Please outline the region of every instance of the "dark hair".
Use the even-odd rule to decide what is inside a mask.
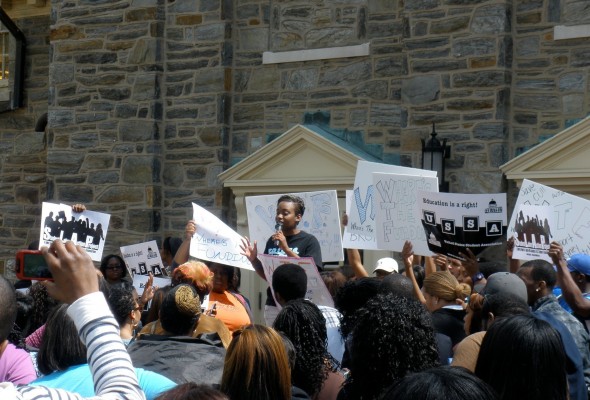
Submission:
[[[282,339],[284,344],[288,359],[289,363],[289,367],[291,371],[294,369],[297,357],[296,349],[295,348],[292,342],[286,334],[280,331],[278,331],[278,332]]]
[[[31,317],[33,313],[34,307],[34,302],[31,296],[16,290],[15,295],[16,295],[17,315],[15,322],[16,329],[22,334],[28,332],[31,322]]]
[[[295,204],[295,214],[303,216],[305,211],[305,206],[304,201],[301,197],[293,195],[287,194],[280,196],[277,202],[277,206],[282,202],[290,202]]]
[[[106,268],[108,264],[108,261],[112,258],[116,258],[122,267],[122,271],[121,278],[125,278],[127,274],[127,270],[126,265],[123,259],[118,255],[113,254],[109,254],[109,255],[103,257],[101,261],[100,268],[101,273],[106,277]]]
[[[509,272],[506,264],[501,263],[494,261],[480,261],[478,264],[479,270],[484,276],[487,279],[491,275],[498,272]]]
[[[192,285],[186,284],[181,284],[172,288],[166,295],[161,305],[160,312],[160,322],[164,330],[176,335],[188,335],[197,322],[201,314],[201,306],[198,292]]]
[[[159,319],[159,314],[162,302],[167,294],[173,287],[170,285],[166,285],[156,290],[153,297],[145,320],[145,324],[155,321]]]
[[[508,317],[518,315],[527,315],[531,313],[528,304],[521,298],[513,294],[504,292],[505,293],[500,292],[495,294],[485,295],[481,312],[482,316],[482,323],[484,327],[488,327],[488,322],[489,312],[494,315],[495,319]]]
[[[509,400],[516,399],[559,400],[568,398],[568,386],[566,376],[566,361],[564,349],[559,333],[547,322],[538,319],[531,315],[518,315],[502,319],[493,324],[487,332],[482,342],[475,370],[475,374],[487,383],[491,385],[501,399]]]
[[[416,279],[417,283],[420,288],[424,285],[423,284],[425,276],[425,270],[423,266],[421,265],[413,265],[412,269],[413,269],[415,279]],[[399,274],[404,274],[405,272],[405,266],[400,264],[399,269]]]
[[[248,325],[234,332],[232,340],[227,350],[221,382],[220,389],[233,400],[291,400],[291,380],[288,360],[283,342],[279,334],[271,328],[260,325]]]
[[[275,319],[273,326],[275,330],[282,332],[289,338],[295,347],[296,357],[295,368],[291,370],[292,384],[302,389],[312,397],[319,393],[324,382],[328,375],[330,362],[337,363],[327,351],[327,338],[326,321],[318,307],[313,303],[304,299],[296,299],[285,304]]]
[[[46,375],[56,371],[62,371],[72,366],[87,363],[86,348],[80,338],[73,320],[67,314],[68,304],[63,304],[56,307],[49,317],[46,326],[42,342],[38,353],[37,360],[39,371]]]
[[[340,328],[343,337],[347,337],[349,333],[355,325],[355,312],[366,304],[368,300],[372,298],[378,294],[382,281],[374,277],[360,278],[346,283],[337,294],[335,301],[335,306],[342,315]]]
[[[0,341],[3,341],[7,339],[9,334],[13,328],[13,326],[17,317],[17,306],[16,293],[12,284],[1,275],[0,280]]]
[[[32,333],[44,324],[45,324],[50,313],[57,304],[59,303],[49,295],[46,288],[40,282],[36,282],[29,288],[28,293],[33,299],[34,304],[30,322],[29,332],[23,332],[23,336],[27,336]]]
[[[332,271],[324,271],[320,273],[321,276],[325,284],[333,299],[335,298],[338,292],[344,285],[347,281],[346,276],[341,272],[337,270]]]
[[[109,307],[120,326],[124,324],[129,315],[136,307],[136,301],[133,295],[135,290],[132,284],[128,282],[123,282],[119,285],[114,285],[111,289],[107,299]]]
[[[377,399],[384,389],[411,372],[417,372],[439,365],[437,346],[430,314],[418,301],[389,294],[380,294],[369,300],[355,314],[356,324],[352,330],[349,348],[351,374],[343,386],[350,398]]]
[[[551,289],[555,286],[557,279],[557,274],[552,264],[544,260],[536,259],[525,262],[519,268],[532,268],[531,273],[531,278],[536,282],[544,281],[549,289]]]
[[[239,290],[241,283],[241,268],[234,268],[234,274],[231,280],[229,282],[228,280],[229,289],[227,289],[236,293],[240,293]]]
[[[234,277],[235,273],[235,269],[239,269],[222,263],[211,262],[208,266],[211,271],[215,274],[216,273],[212,270],[216,267],[218,268],[221,274],[221,275],[225,275],[227,279],[227,290],[230,290],[232,288],[232,284]]]
[[[272,286],[275,293],[278,292],[285,301],[289,301],[295,299],[304,298],[307,291],[307,276],[304,270],[301,266],[294,264],[283,264],[276,268],[273,274],[272,281]]]
[[[186,382],[174,387],[159,395],[155,400],[230,400],[227,396],[221,392],[207,385],[194,383],[195,382]]]
[[[416,299],[414,292],[413,282],[407,277],[400,274],[394,273],[388,275],[384,277],[381,283],[379,291],[381,293],[391,293],[398,296],[414,299]]]
[[[407,375],[391,387],[382,398],[382,400],[412,399],[431,400],[495,400],[496,396],[492,388],[486,383],[470,372],[466,369],[461,367],[442,366]]]
[[[162,248],[170,253],[173,259],[175,255],[182,243],[182,239],[168,236],[164,239]]]

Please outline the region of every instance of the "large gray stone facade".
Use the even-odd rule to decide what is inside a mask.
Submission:
[[[195,201],[231,222],[232,198],[217,180],[217,175],[295,124],[310,118],[332,130],[347,130],[349,139],[389,163],[420,167],[421,138],[426,138],[434,121],[440,137],[447,138],[452,150],[446,177],[455,192],[491,192],[511,190],[497,166],[588,115],[590,96],[590,39],[553,40],[553,26],[590,24],[590,5],[584,0],[257,0],[53,0],[50,15],[15,20],[28,39],[24,108],[0,115],[1,154],[0,189],[0,264],[39,235],[41,201],[87,204],[87,208],[112,214],[106,251],[116,251],[120,245],[180,234],[192,212],[190,204]],[[263,65],[261,53],[357,45],[370,42],[370,56]],[[47,111],[47,134],[34,132],[35,123]]]

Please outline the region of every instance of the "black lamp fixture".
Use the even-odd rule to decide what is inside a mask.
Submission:
[[[433,121],[432,128],[431,137],[427,142],[423,139],[421,139],[422,145],[422,169],[437,171],[437,176],[439,180],[439,192],[448,192],[449,188],[449,184],[445,180],[445,159],[449,158],[450,154],[450,147],[446,145],[447,139],[445,138],[442,142],[436,138],[437,134],[435,130],[435,125]]]

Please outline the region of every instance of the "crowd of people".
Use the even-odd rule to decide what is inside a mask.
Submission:
[[[512,258],[513,240],[508,240],[506,259],[483,261],[467,250],[462,261],[444,256],[422,257],[413,254],[412,243],[406,241],[398,262],[392,258],[379,259],[369,275],[358,250],[347,249],[349,268],[323,270],[320,245],[314,236],[298,228],[306,206],[298,196],[284,195],[278,199],[276,221],[280,228],[267,240],[263,253],[276,256],[313,257],[335,306],[318,305],[307,299],[307,272],[297,264],[285,263],[276,268],[269,283],[264,325],[254,323],[250,301],[239,291],[241,274],[238,268],[191,258],[188,251],[197,226],[193,220],[187,223],[183,239],[165,239],[162,256],[171,272],[171,285],[155,289],[150,278],[140,297],[130,281],[123,258],[113,254],[106,255],[98,269],[84,250],[72,242],[57,241],[41,250],[53,275],[53,281],[36,282],[27,289],[16,291],[13,284],[0,276],[0,390],[0,399],[187,399],[276,400],[305,399],[321,400],[460,399],[588,399],[590,384],[590,340],[587,323],[590,313],[590,297],[586,294],[590,279],[590,255],[578,254],[566,259],[561,244],[552,241],[549,253],[552,262],[533,260],[521,264]],[[241,249],[261,278],[265,279],[256,244],[245,238]]]

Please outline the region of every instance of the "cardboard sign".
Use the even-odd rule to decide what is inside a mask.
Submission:
[[[133,278],[133,284],[140,298],[143,293],[149,277],[146,275],[135,275]],[[154,277],[153,280],[153,287],[161,288],[165,286],[170,285],[170,278]]]
[[[438,192],[438,179],[434,177],[426,177],[407,175],[379,173],[372,173],[375,190],[376,214],[375,222],[377,247],[384,250],[391,250],[401,252],[405,241],[412,241],[414,253],[420,255],[431,255],[421,222],[420,213],[417,206],[417,190]]]
[[[80,213],[73,212],[72,207],[64,204],[58,204],[43,202],[42,207],[42,221],[39,242],[39,249],[44,246],[50,246],[54,240],[59,239],[65,242],[72,241],[84,248],[93,261],[101,261],[110,218],[109,214],[90,211],[86,210]]]
[[[422,217],[421,217],[429,248],[433,252],[449,256],[458,259],[463,259],[458,253],[466,254],[467,247],[476,255],[489,247],[502,245],[505,239],[507,230],[506,201],[506,193],[486,194],[471,194],[441,193],[418,191],[418,201],[421,209]]]
[[[542,259],[552,263],[552,260],[548,253],[553,236],[551,226],[553,226],[553,214],[550,207],[536,206],[521,204],[516,210],[515,225],[511,226],[513,232],[514,240],[513,259],[527,260]]]
[[[128,268],[131,272],[133,276],[138,275],[147,275],[151,272],[155,277],[160,276],[166,276],[167,274],[162,261],[156,241],[150,241],[137,244],[120,247],[121,254]]]
[[[314,192],[290,193],[303,198],[305,205],[305,211],[298,228],[310,234],[314,235],[320,244],[323,262],[340,261],[344,259],[337,194],[334,190]],[[247,212],[250,241],[258,241],[258,253],[264,252],[264,246],[270,236],[275,233],[277,201],[283,194],[251,196],[245,198]]]
[[[377,242],[376,229],[376,225],[377,205],[375,189],[372,174],[377,173],[389,173],[418,176],[431,177],[436,177],[436,172],[432,171],[364,161],[358,161],[352,200],[348,213],[348,223],[345,229],[343,240],[344,247],[349,248],[375,250],[379,249]]]
[[[319,273],[312,257],[302,257],[300,258],[273,256],[262,254],[258,256],[262,264],[264,272],[267,282],[271,283],[273,274],[275,269],[281,265],[286,264],[296,264],[302,267],[306,273],[307,277],[307,292],[305,298],[311,300],[314,304],[319,305],[334,307],[333,300]],[[277,301],[271,284],[270,288],[277,307],[281,308]]]
[[[197,229],[191,240],[190,255],[201,260],[205,260],[250,270],[254,270],[250,262],[241,252],[240,245],[242,241],[242,237],[218,218],[210,212],[194,203],[192,203],[193,207],[193,218],[195,221]]]

